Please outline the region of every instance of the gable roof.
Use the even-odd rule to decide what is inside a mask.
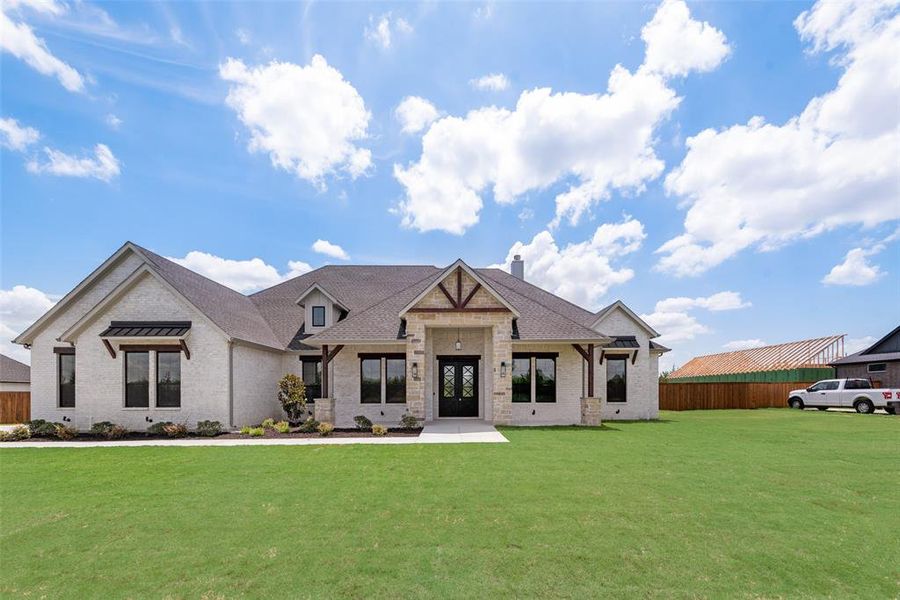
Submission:
[[[411,309],[431,291],[437,287],[443,280],[459,269],[466,273],[478,284],[495,298],[499,302],[513,313],[517,318],[519,315],[515,307],[508,302],[492,285],[485,280],[474,270],[465,263],[462,259],[458,259],[435,277],[429,283],[425,288],[402,308],[399,314],[401,317]]]
[[[615,310],[620,309],[639,326],[649,333],[651,337],[659,337],[660,334],[636,314],[626,305],[621,300],[617,300],[596,313],[594,321],[591,324],[592,328],[598,326],[600,322]]]
[[[834,365],[856,364],[875,362],[885,362],[900,361],[900,325],[889,333],[864,350],[833,361],[829,364]]]
[[[9,383],[30,383],[30,366],[0,353],[0,382]]]

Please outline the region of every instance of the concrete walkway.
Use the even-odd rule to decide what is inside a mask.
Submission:
[[[300,446],[323,445],[374,444],[379,445],[453,443],[501,443],[509,441],[490,424],[483,421],[470,420],[427,422],[420,436],[412,437],[377,437],[355,438],[344,437],[292,438],[187,439],[130,440],[78,442],[74,441],[18,442],[0,442],[0,448],[81,448],[173,446],[177,447],[224,446]]]

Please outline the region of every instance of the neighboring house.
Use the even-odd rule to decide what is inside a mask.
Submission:
[[[247,297],[129,242],[114,254],[14,341],[32,348],[32,418],[69,420],[82,429],[105,419],[138,431],[155,421],[195,422],[202,419],[217,420],[230,427],[251,424],[282,414],[276,398],[278,381],[286,372],[302,376],[317,419],[334,422],[337,427],[353,427],[356,414],[390,426],[407,413],[421,420],[461,417],[478,418],[500,424],[595,424],[600,418],[649,419],[658,417],[658,357],[668,349],[651,341],[659,334],[619,301],[594,314],[524,281],[522,260],[513,262],[514,275],[495,269],[473,269],[460,260],[443,269],[432,266],[326,266]]]
[[[670,383],[705,382],[811,382],[835,376],[829,362],[843,356],[844,335],[831,336],[696,357],[668,375],[666,381]]]
[[[900,387],[900,325],[867,349],[834,361],[830,364],[836,369],[836,378],[863,378],[870,379],[875,387]]]
[[[30,389],[30,367],[25,364],[4,355],[0,354],[0,393],[5,392],[28,392]]]

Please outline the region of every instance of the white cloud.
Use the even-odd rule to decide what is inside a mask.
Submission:
[[[245,29],[239,28],[235,30],[235,35],[240,43],[245,46],[249,45],[252,41],[252,37],[250,33]]]
[[[364,35],[367,40],[385,49],[391,48],[396,34],[402,34],[407,35],[413,32],[413,28],[409,22],[402,17],[393,18],[392,13],[388,12],[376,18],[373,14],[369,16],[369,22],[364,31]]]
[[[880,339],[873,336],[865,336],[858,338],[845,338],[844,345],[844,352],[846,356],[867,349]]]
[[[900,62],[894,58],[900,43],[900,20],[894,0],[878,2],[865,1],[834,3],[821,1],[794,21],[801,38],[811,44],[811,51],[838,50],[842,74],[835,89],[810,101],[803,112],[781,125],[769,124],[761,117],[718,131],[709,128],[686,140],[688,151],[682,163],[666,177],[666,191],[681,198],[688,209],[682,234],[660,246],[658,269],[680,276],[700,274],[752,246],[764,251],[845,225],[869,226],[900,219],[900,204],[897,200],[898,159],[897,149],[900,145]]]
[[[20,125],[17,120],[10,118],[0,118],[0,145],[6,148],[17,151],[23,151],[29,146],[35,143],[40,137],[40,132],[34,128]]]
[[[106,123],[111,129],[118,130],[123,122],[119,117],[111,113],[106,116],[105,121]]]
[[[80,157],[67,154],[61,151],[45,147],[46,160],[42,163],[37,159],[31,160],[27,165],[28,171],[37,174],[50,174],[54,175],[87,178],[95,178],[107,182],[120,174],[120,163],[107,146],[103,144],[96,144],[94,148],[94,156],[84,156]]]
[[[736,340],[728,342],[723,345],[724,349],[731,351],[743,350],[761,347],[767,345],[767,343],[760,339],[746,339],[744,340]]]
[[[243,260],[227,259],[204,252],[198,251],[192,251],[182,258],[167,257],[168,259],[237,291],[243,293],[251,293],[274,285],[312,270],[309,264],[299,261],[290,261],[288,265],[289,271],[284,274],[279,273],[277,269],[258,258]]]
[[[13,21],[6,11],[26,7],[38,12],[57,17],[65,11],[61,4],[50,1],[41,1],[29,2],[13,1],[4,3],[0,12],[0,48],[18,58],[43,75],[56,77],[62,86],[70,91],[79,92],[84,91],[84,79],[78,71],[52,54],[43,39],[36,36],[30,26],[23,22]]]
[[[366,138],[370,114],[357,90],[320,55],[315,55],[308,66],[273,61],[265,66],[249,68],[240,60],[229,58],[219,69],[221,79],[232,83],[226,101],[250,132],[249,150],[268,153],[273,165],[324,188],[323,177],[343,170],[354,178],[364,174],[372,165],[370,150],[359,147],[354,143]]]
[[[545,87],[522,92],[513,110],[491,106],[473,110],[463,117],[447,116],[434,122],[423,136],[421,157],[415,163],[394,166],[394,175],[405,189],[405,197],[398,206],[403,225],[422,231],[441,230],[460,235],[477,222],[483,203],[482,194],[490,190],[496,203],[511,204],[525,193],[546,188],[561,181],[574,180],[568,190],[557,195],[554,227],[564,218],[574,225],[593,204],[609,196],[613,189],[624,193],[641,191],[648,180],[658,177],[665,167],[654,151],[655,130],[676,108],[680,100],[667,82],[668,73],[674,69],[674,63],[666,65],[666,72],[659,72],[660,66],[642,65],[633,73],[618,64],[609,75],[606,94],[556,93]],[[702,62],[691,52],[679,73],[700,67],[707,69],[713,61]],[[664,4],[664,16],[672,14],[671,3]],[[697,33],[688,27],[685,36]],[[699,28],[702,35],[707,36],[708,29]],[[649,37],[654,44],[657,36],[651,33]]]
[[[399,103],[394,112],[396,117],[401,124],[403,133],[419,133],[427,127],[441,115],[433,104],[427,100],[423,98],[415,96],[407,96]]]
[[[691,18],[690,11],[685,3],[677,0],[664,0],[657,10],[652,20],[642,28],[641,36],[646,45],[645,65],[647,69],[663,75],[674,76],[683,76],[691,71],[706,72],[714,69],[729,55],[730,49],[723,33],[705,22],[697,21]]]
[[[646,236],[641,222],[627,217],[622,223],[600,225],[592,237],[584,242],[567,245],[560,249],[550,232],[545,230],[537,234],[529,243],[517,242],[511,247],[504,262],[490,266],[508,271],[515,255],[521,255],[525,263],[525,278],[530,282],[584,307],[594,309],[599,308],[599,303],[610,287],[624,283],[633,278],[635,272],[628,268],[617,268],[612,261],[638,250]]]
[[[315,252],[339,259],[344,260],[348,260],[351,258],[342,247],[325,240],[319,239],[312,244],[312,250]]]
[[[59,296],[48,294],[37,289],[21,285],[17,285],[9,290],[0,290],[0,352],[17,360],[30,364],[30,352],[20,345],[13,344],[12,340],[52,307],[59,300]]]
[[[835,265],[827,275],[822,279],[822,283],[829,285],[839,285],[862,286],[873,284],[885,274],[878,265],[873,265],[868,262],[868,258],[884,249],[883,245],[878,245],[870,249],[856,248],[850,250],[846,255],[843,262]]]
[[[495,6],[495,2],[491,0],[477,7],[473,11],[473,18],[477,21],[485,21],[489,20],[493,17]]]
[[[496,91],[501,91],[506,90],[509,86],[509,81],[505,75],[501,73],[494,73],[483,76],[479,78],[470,80],[470,85],[474,88],[479,90]]]
[[[721,311],[742,309],[751,306],[751,302],[745,302],[737,292],[725,291],[706,297],[674,297],[661,300],[657,302],[653,313],[640,315],[643,319],[661,334],[657,341],[664,344],[693,339],[697,336],[711,331],[707,326],[699,322],[696,317],[688,312],[697,309],[705,309],[711,311]]]

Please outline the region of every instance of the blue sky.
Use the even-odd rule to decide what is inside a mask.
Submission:
[[[3,351],[28,357],[6,342],[128,239],[246,292],[326,263],[448,263],[460,256],[474,266],[506,265],[513,251],[525,255],[527,278],[592,309],[621,298],[663,332],[671,363],[736,346],[845,333],[858,345],[887,333],[900,319],[900,136],[897,8],[887,3],[477,3],[108,3],[19,0],[5,2],[2,25],[2,183],[0,280]]]

